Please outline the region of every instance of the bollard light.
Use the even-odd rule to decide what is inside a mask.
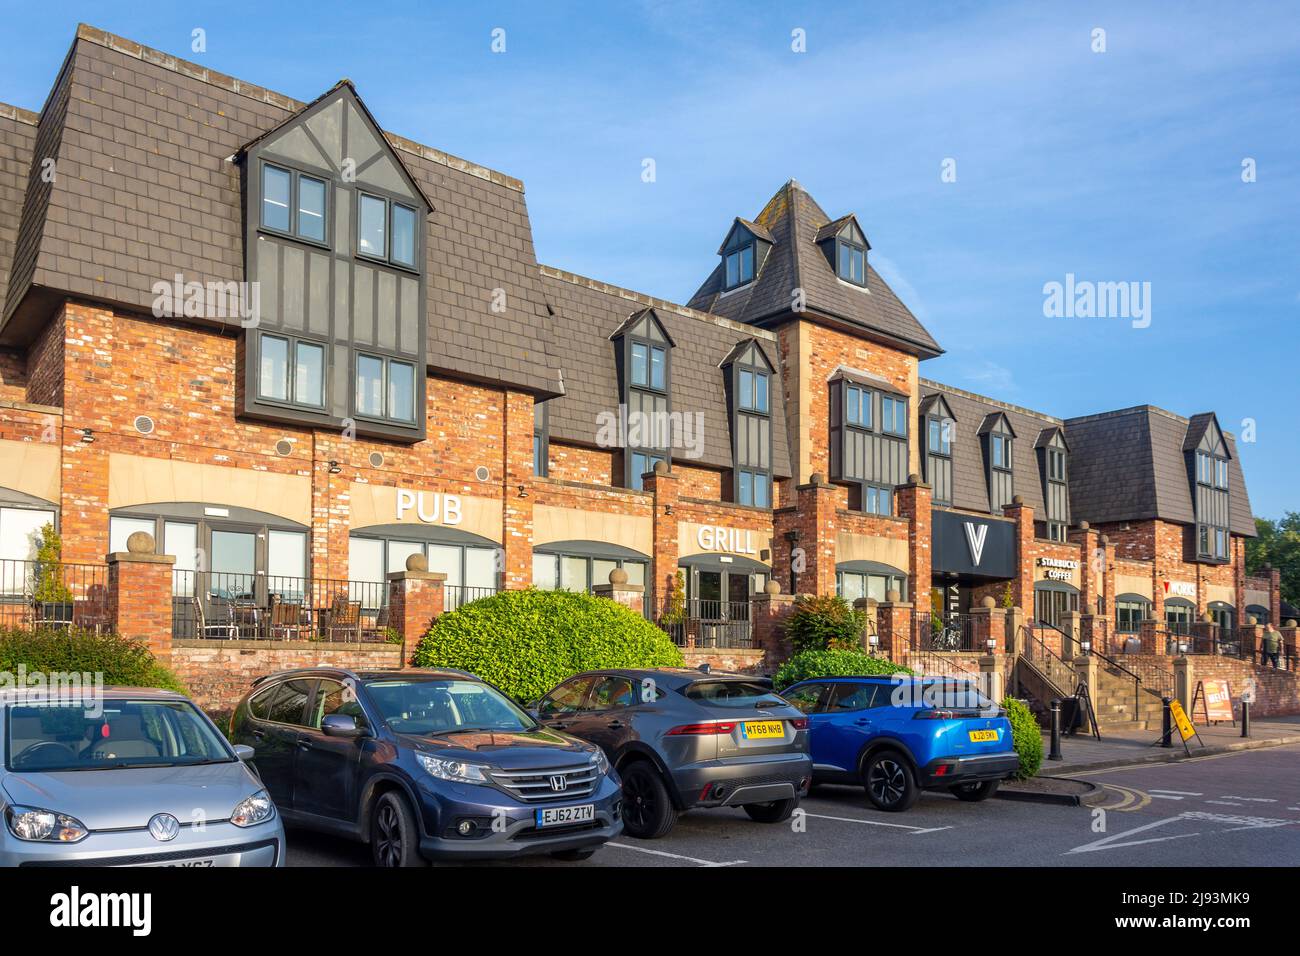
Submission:
[[[997,643],[996,639],[991,638],[986,641],[986,643],[989,653],[994,653]]]
[[[1083,641],[1080,645],[1082,654],[1087,656],[1090,652],[1091,644],[1087,641]]]

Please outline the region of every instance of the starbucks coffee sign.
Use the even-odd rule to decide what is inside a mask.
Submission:
[[[1079,561],[1040,556],[1037,560],[1037,566],[1043,570],[1043,578],[1051,580],[1070,582],[1079,568]]]

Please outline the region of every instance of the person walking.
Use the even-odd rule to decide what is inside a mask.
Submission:
[[[1270,621],[1265,627],[1265,631],[1262,642],[1263,663],[1265,667],[1270,661],[1274,669],[1278,669],[1281,644],[1281,635]]]

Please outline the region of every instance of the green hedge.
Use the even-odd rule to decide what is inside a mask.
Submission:
[[[774,679],[775,687],[782,689],[802,680],[820,677],[837,676],[886,675],[897,673],[912,674],[911,670],[886,659],[848,650],[810,650],[797,654],[779,668]]]
[[[796,600],[794,608],[786,624],[785,634],[796,654],[808,651],[837,650],[853,650],[862,648],[862,636],[868,622],[867,613],[854,609],[843,597],[801,595]]]
[[[1013,743],[1019,759],[1020,767],[1015,779],[1027,779],[1034,776],[1039,770],[1044,756],[1041,730],[1038,723],[1029,709],[1022,701],[1012,698],[1007,698],[1002,701],[1002,706],[1006,711],[1012,727]]]
[[[27,671],[103,674],[104,685],[154,687],[186,693],[186,689],[173,672],[158,662],[144,643],[112,635],[80,630],[40,630],[32,631],[0,629],[0,671],[16,673],[20,664],[25,665]]]
[[[418,666],[460,668],[487,680],[522,701],[533,701],[570,676],[586,670],[617,667],[675,667],[684,664],[681,652],[660,628],[614,601],[578,593],[529,589],[504,592],[466,604],[438,618],[419,644],[413,659]]]

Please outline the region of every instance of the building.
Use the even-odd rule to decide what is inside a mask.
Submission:
[[[174,557],[176,614],[203,628],[217,596],[264,602],[344,587],[368,614],[381,609],[384,576],[418,552],[447,577],[449,604],[505,587],[592,588],[619,567],[645,589],[646,613],[659,620],[681,589],[689,619],[743,642],[750,598],[774,581],[783,591],[903,600],[957,615],[989,595],[1050,620],[1090,604],[1124,628],[1148,616],[1178,625],[1210,613],[1224,624],[1277,607],[1276,585],[1246,585],[1243,540],[1255,532],[1234,439],[1209,411],[1186,418],[1147,405],[1065,421],[927,380],[919,366],[943,350],[872,268],[866,226],[851,214],[829,215],[792,179],[751,218],[720,214],[718,259],[700,264],[704,282],[684,306],[537,263],[521,182],[385,131],[347,80],[307,104],[82,25],[41,113],[0,105],[0,558],[31,559],[33,530],[50,520],[62,530],[64,560],[96,564],[141,529]]]

